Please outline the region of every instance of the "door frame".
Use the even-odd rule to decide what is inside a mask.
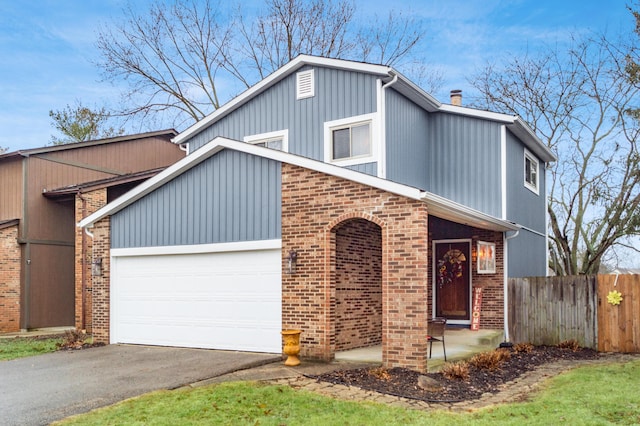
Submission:
[[[472,282],[473,270],[472,247],[472,238],[466,238],[464,239],[448,239],[432,240],[432,257],[431,255],[432,268],[432,318],[436,316],[436,293],[437,289],[436,280],[437,264],[436,253],[436,244],[449,243],[467,243],[469,251],[469,275],[468,279],[469,293],[469,305],[468,320],[447,320],[447,324],[462,325],[471,325],[472,303]]]

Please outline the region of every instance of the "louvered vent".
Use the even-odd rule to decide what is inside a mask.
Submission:
[[[297,99],[302,99],[312,97],[314,96],[314,75],[313,70],[308,70],[297,73]]]

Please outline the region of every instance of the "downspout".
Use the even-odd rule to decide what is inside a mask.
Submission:
[[[378,177],[386,178],[386,99],[385,90],[395,84],[398,80],[398,75],[391,71],[388,73],[394,77],[391,80],[380,86],[380,92],[378,109],[380,126],[380,139],[379,154]]]
[[[504,234],[503,241],[503,265],[504,272],[503,281],[503,291],[504,295],[503,299],[504,303],[503,311],[504,321],[503,319],[504,327],[504,342],[500,344],[500,347],[511,347],[512,345],[509,334],[508,311],[509,306],[508,301],[508,240],[515,238],[519,235],[520,230],[516,230],[513,235],[506,235],[506,231]]]

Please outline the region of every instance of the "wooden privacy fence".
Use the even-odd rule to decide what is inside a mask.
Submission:
[[[640,353],[640,275],[601,275],[593,276],[511,278],[508,282],[508,297],[509,309],[508,316],[510,340],[515,343],[527,342],[537,345],[554,345],[566,340],[576,340],[582,346],[605,352],[633,352]],[[617,306],[609,303],[607,297],[613,290],[622,294],[622,301]]]

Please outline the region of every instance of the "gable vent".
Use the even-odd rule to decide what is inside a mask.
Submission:
[[[308,70],[297,73],[297,99],[302,99],[312,97],[314,96],[314,74],[313,70]]]

